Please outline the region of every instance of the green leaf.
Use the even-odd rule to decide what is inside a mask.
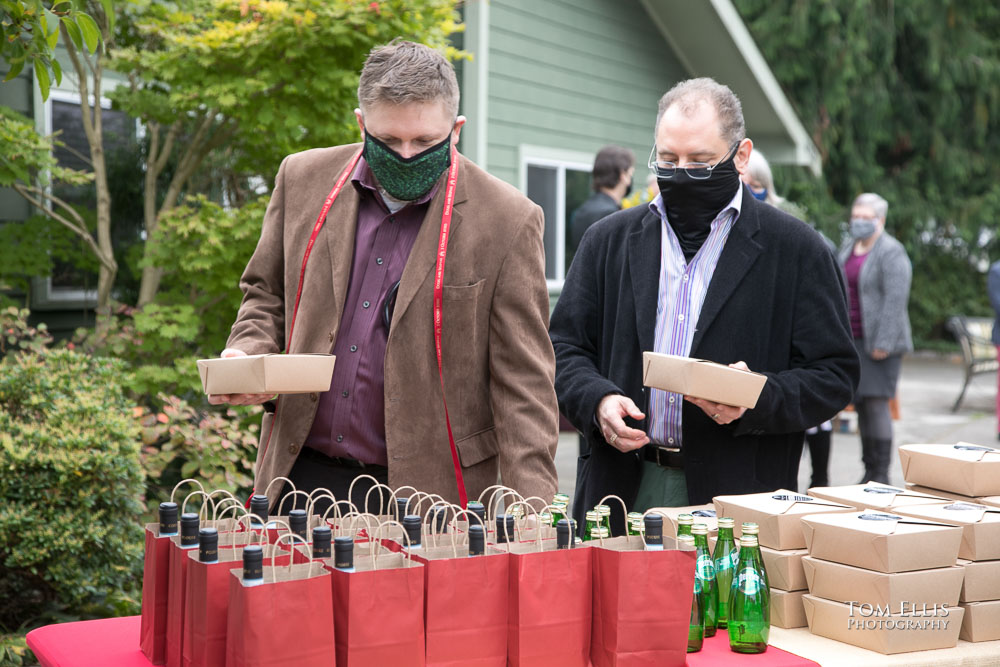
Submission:
[[[58,31],[59,19],[54,13],[47,9],[44,9],[40,18],[40,23],[47,39],[50,39],[51,33]]]
[[[76,21],[81,31],[83,39],[86,44],[87,48],[91,53],[95,52],[100,41],[100,31],[96,22],[88,14],[78,13],[76,16]]]
[[[57,85],[61,84],[62,80],[62,71],[61,66],[57,59],[53,59],[50,63],[55,77],[55,81]]]
[[[34,62],[34,73],[40,89],[41,95],[43,101],[48,99],[50,86],[50,79],[45,59],[41,58],[37,58]]]
[[[25,63],[24,59],[20,59],[9,62],[10,68],[4,80],[6,82],[11,80],[18,76],[23,69]]]
[[[105,15],[107,19],[109,33],[114,30],[115,16],[114,8],[113,8],[111,0],[101,0]]]
[[[75,47],[79,50],[83,50],[83,42],[80,29],[75,21],[70,17],[62,17],[61,20],[69,36]]]

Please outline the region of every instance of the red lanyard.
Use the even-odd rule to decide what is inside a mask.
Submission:
[[[467,494],[456,445],[454,439],[445,397],[441,346],[443,310],[443,284],[445,260],[457,182],[458,160],[457,152],[452,148],[451,163],[448,172],[435,269],[433,312],[435,347],[445,413],[448,436],[460,502],[464,509],[467,505]],[[330,209],[354,170],[362,154],[360,149],[352,158],[338,179],[325,201],[315,224],[304,254],[286,346],[286,352],[290,349],[307,263],[316,240],[325,222]],[[276,406],[275,415],[264,444],[263,461],[277,418],[277,410],[280,405],[280,397]]]

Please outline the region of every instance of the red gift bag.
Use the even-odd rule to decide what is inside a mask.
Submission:
[[[180,537],[172,538],[168,548],[169,558],[169,576],[170,586],[168,594],[166,641],[166,667],[181,667],[182,663],[184,621],[187,572],[190,553],[198,554],[198,547],[182,548],[180,544]]]
[[[169,585],[169,561],[170,537],[158,537],[159,523],[153,523],[145,525],[145,546],[140,627],[140,650],[153,665],[165,665],[168,597]]]
[[[508,603],[508,664],[514,667],[589,667],[592,615],[592,549],[587,546],[555,551],[555,541],[538,539],[535,543],[519,543],[495,546],[492,550],[505,551],[510,553]]]
[[[228,617],[226,639],[226,667],[272,667],[280,665],[293,665],[297,667],[332,667],[335,663],[333,609],[331,575],[317,561],[304,564],[265,567],[265,583],[251,587],[243,586],[242,569],[234,569],[229,574]]]
[[[336,664],[340,667],[424,666],[425,661],[424,590],[424,566],[399,552],[355,559],[355,572],[345,572],[331,567],[336,647]],[[372,550],[381,543],[381,529],[371,543]]]
[[[646,551],[644,538],[640,536],[625,536],[591,542],[593,554],[593,630],[590,654],[594,667],[661,667],[682,666],[686,664],[688,635],[694,584],[696,550],[679,549],[671,538],[664,538],[665,551]],[[623,513],[627,512],[624,502],[616,496],[608,496],[600,504],[613,498],[621,503]]]

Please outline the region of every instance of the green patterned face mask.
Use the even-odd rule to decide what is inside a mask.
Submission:
[[[404,201],[412,201],[420,198],[430,190],[441,175],[450,166],[451,154],[451,134],[439,143],[418,154],[408,158],[403,158],[381,141],[365,132],[364,156],[366,161],[383,189],[393,198]]]

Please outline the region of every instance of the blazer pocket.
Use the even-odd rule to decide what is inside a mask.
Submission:
[[[450,400],[462,401],[461,394],[473,391],[471,380],[482,373],[482,356],[479,346],[486,343],[486,333],[479,331],[479,299],[485,284],[485,278],[475,283],[461,286],[445,285],[443,291],[442,335],[443,339],[442,348],[447,390]]]
[[[468,285],[443,285],[443,299],[446,301],[457,301],[476,300],[482,291],[485,283],[485,278]]]
[[[455,442],[460,461],[463,468],[468,468],[498,455],[495,427],[490,427],[465,437]]]

